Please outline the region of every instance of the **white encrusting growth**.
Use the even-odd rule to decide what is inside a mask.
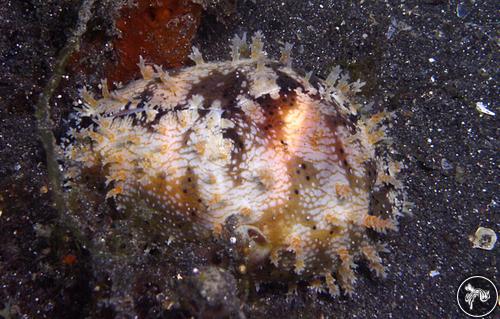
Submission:
[[[280,62],[286,66],[286,67],[291,68],[292,64],[291,52],[293,48],[293,44],[289,43],[285,43],[284,47],[280,48],[280,52],[281,54],[280,58]]]
[[[237,35],[234,36],[232,40],[231,51],[232,61],[235,62],[239,61],[242,53],[244,53],[244,51],[248,49],[247,38],[246,32],[242,34],[242,38]]]
[[[313,71],[310,71],[306,73],[305,78],[306,81],[309,82],[313,74]]]
[[[265,57],[265,53],[263,50],[264,45],[263,40],[263,36],[261,31],[257,31],[252,37],[251,52],[251,59],[257,61],[258,65],[257,68],[259,68],[259,63],[262,63],[262,61]]]
[[[204,62],[204,60],[201,53],[197,47],[193,46],[192,48],[192,52],[188,57],[198,66],[202,65]]]
[[[248,75],[251,82],[250,93],[254,98],[258,98],[264,95],[268,95],[274,99],[278,98],[280,89],[276,82],[277,78],[277,74],[270,67],[264,66],[261,67],[257,66],[256,71]]]
[[[101,93],[104,99],[105,98],[110,98],[111,95],[110,94],[108,86],[107,81],[106,79],[102,79],[101,82]]]
[[[251,54],[247,55],[246,34],[232,38],[231,61],[219,63],[205,63],[200,52],[195,46],[190,57],[197,65],[170,73],[155,65],[151,68],[141,56],[138,64],[143,78],[113,92],[102,82],[102,99],[96,100],[85,88],[80,91],[85,104],[77,111],[80,118],[90,118],[93,124],[71,131],[65,150],[68,161],[67,178],[76,180],[90,168],[98,167],[104,172],[108,198],[113,198],[121,208],[138,211],[142,207],[153,208],[165,216],[167,226],[180,221],[189,222],[192,226],[184,236],[196,237],[210,229],[216,235],[221,235],[223,226],[230,216],[237,216],[238,224],[235,231],[243,244],[242,253],[250,263],[258,263],[268,259],[276,266],[292,272],[301,278],[312,278],[311,289],[337,295],[339,291],[338,283],[347,293],[352,293],[355,282],[354,270],[358,259],[364,258],[378,275],[385,276],[379,253],[383,249],[377,244],[372,244],[366,232],[367,228],[382,232],[397,228],[396,217],[402,205],[398,198],[402,184],[395,178],[401,167],[397,163],[377,156],[376,149],[386,139],[382,123],[388,114],[380,113],[368,118],[355,119],[357,105],[353,96],[364,85],[360,81],[348,83],[349,77],[336,66],[324,81],[311,82],[311,72],[304,78],[291,69],[291,43],[282,47],[280,62],[269,60],[265,55],[262,33],[258,32],[252,37]],[[370,209],[372,192],[386,188],[387,210],[375,214]],[[287,83],[288,87],[282,87],[277,83]]]
[[[155,71],[154,77],[159,78],[162,83],[168,86],[170,85],[173,79],[170,76],[167,71],[163,70],[162,66],[156,65],[156,64],[153,66]],[[172,93],[176,92],[173,90],[172,90],[173,91]]]
[[[143,57],[141,56],[139,56],[139,63],[137,64],[140,70],[142,76],[144,80],[149,80],[153,77],[154,73],[154,72],[151,66],[145,64],[145,61]]]

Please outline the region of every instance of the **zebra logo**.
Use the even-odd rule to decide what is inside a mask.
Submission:
[[[490,292],[479,288],[474,288],[470,283],[465,286],[465,290],[469,292],[465,295],[465,300],[469,306],[470,310],[473,310],[473,304],[477,296],[478,297],[479,296],[481,302],[487,302],[490,298]]]
[[[492,281],[482,276],[472,276],[463,281],[457,292],[457,301],[460,308],[463,312],[469,316],[477,318],[481,318],[488,315],[494,311],[498,302],[498,291]]]

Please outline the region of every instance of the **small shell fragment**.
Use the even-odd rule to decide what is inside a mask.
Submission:
[[[496,234],[492,229],[483,227],[479,227],[476,231],[474,235],[475,236],[471,238],[471,240],[473,244],[473,248],[477,248],[487,250],[492,250],[494,247],[497,240],[497,236]]]
[[[477,102],[476,105],[476,109],[481,113],[492,116],[495,116],[495,112],[492,111],[487,108],[487,105],[482,102]]]

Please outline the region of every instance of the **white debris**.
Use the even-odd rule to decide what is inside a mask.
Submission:
[[[388,28],[388,31],[386,33],[386,38],[390,40],[396,31],[397,23],[396,19],[395,18],[391,18],[391,23]]]
[[[488,109],[486,105],[482,102],[477,102],[476,105],[476,109],[480,112],[491,116],[495,116],[495,113]]]
[[[173,242],[174,238],[173,236],[169,236],[168,240],[167,241],[167,245],[169,245]]]
[[[441,274],[440,273],[440,272],[436,270],[433,270],[429,272],[429,276],[431,277],[435,277]]]
[[[389,40],[397,33],[400,31],[408,31],[412,29],[413,28],[404,22],[400,21],[398,22],[393,16],[391,19],[391,23],[388,28],[388,30],[386,33],[386,38]]]

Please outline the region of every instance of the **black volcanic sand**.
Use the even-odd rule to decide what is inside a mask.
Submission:
[[[275,58],[284,42],[294,43],[294,67],[325,77],[332,65],[341,65],[356,78],[368,82],[362,93],[378,109],[385,108],[396,113],[391,132],[396,152],[393,156],[406,164],[403,174],[413,215],[401,219],[400,230],[378,238],[388,244],[390,252],[383,256],[389,274],[386,280],[376,279],[362,263],[357,269],[358,280],[353,298],[311,294],[304,285],[299,285],[296,295],[287,295],[287,284],[278,282],[260,286],[258,291],[234,269],[239,265],[229,244],[215,240],[207,243],[171,243],[155,236],[154,223],[121,215],[103,198],[104,192],[98,181],[73,193],[68,203],[73,213],[69,216],[58,213],[51,201],[43,147],[37,136],[34,107],[53,69],[56,57],[76,23],[79,2],[75,1],[3,1],[0,6],[0,216],[0,318],[188,318],[192,316],[207,318],[329,318],[465,318],[455,303],[455,294],[460,282],[470,275],[483,275],[499,283],[498,244],[492,252],[473,248],[469,238],[479,226],[500,230],[497,157],[498,144],[498,36],[496,13],[500,8],[495,1],[319,1],[241,1],[233,8],[222,1],[210,1],[195,41],[207,60],[223,60],[229,57],[228,41],[235,33],[264,31],[267,52]],[[96,85],[104,73],[70,74],[64,77],[51,101],[55,135],[59,138],[67,126],[65,121],[82,84]],[[84,41],[99,33],[113,34],[111,18],[118,5],[109,1],[95,8]],[[101,56],[92,57],[88,63],[97,65],[110,54],[104,47]],[[481,114],[475,107],[480,101],[497,115]]]

